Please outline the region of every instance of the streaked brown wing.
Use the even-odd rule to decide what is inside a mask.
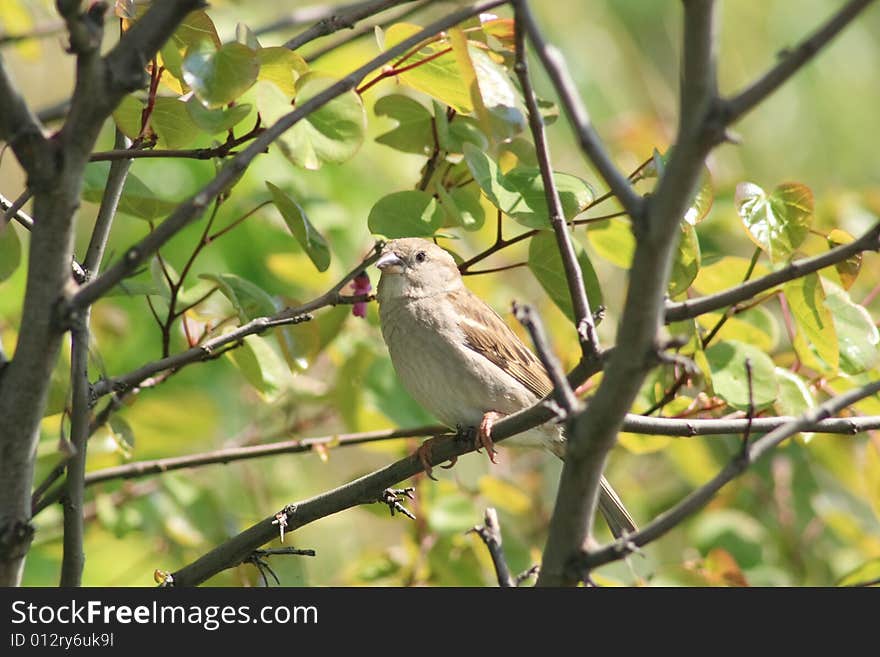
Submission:
[[[465,288],[452,293],[452,301],[460,315],[459,325],[466,337],[466,345],[502,369],[539,397],[544,397],[552,391],[552,384],[539,360],[520,340],[516,334],[508,327],[504,320],[470,291]]]

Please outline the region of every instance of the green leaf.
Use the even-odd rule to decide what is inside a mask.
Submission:
[[[350,89],[305,117],[286,132],[279,143],[286,157],[297,165],[310,170],[318,169],[324,163],[340,163],[346,161],[356,153],[363,141],[366,129],[366,115],[359,95]],[[334,79],[309,72],[298,79],[296,101],[298,106],[336,82]]]
[[[839,364],[839,346],[833,317],[825,303],[825,294],[821,278],[814,272],[784,284],[783,287],[785,298],[799,329],[803,336],[832,371],[836,371]]]
[[[122,100],[113,112],[113,118],[117,126],[122,133],[131,139],[135,139],[139,136],[141,129],[141,119],[144,105],[134,94],[127,94]]]
[[[316,314],[314,320],[291,326],[282,326],[275,330],[275,334],[285,357],[291,369],[306,370],[322,351],[334,341],[341,331],[347,318],[351,315],[351,307],[347,305],[341,305]]]
[[[240,22],[235,25],[235,40],[240,43],[256,51],[261,47],[256,35],[247,24]]]
[[[119,212],[147,220],[154,220],[164,217],[179,204],[158,198],[146,184],[133,174],[129,173],[126,179],[118,208]],[[97,204],[101,202],[107,183],[110,166],[110,162],[94,162],[86,166],[83,186],[82,197],[86,201]]]
[[[538,168],[521,166],[515,168],[506,174],[502,174],[496,162],[474,144],[464,143],[463,150],[465,160],[472,175],[491,203],[523,225],[534,228],[548,228],[550,224],[542,177]],[[593,199],[593,191],[586,182],[574,176],[553,172],[566,221],[581,212]]]
[[[623,269],[629,269],[635,249],[635,240],[628,221],[615,218],[588,224],[587,236],[591,246],[600,257]]]
[[[772,352],[779,340],[779,326],[772,314],[762,306],[757,306],[737,313],[728,317],[726,322],[716,334],[716,339],[720,341],[727,340],[738,340],[752,345],[768,353]],[[722,313],[707,313],[697,318],[698,323],[707,331],[712,330],[722,317]]]
[[[752,385],[755,408],[759,409],[773,403],[777,399],[778,388],[774,363],[767,354],[753,345],[731,340],[717,343],[707,348],[705,354],[711,369],[714,392],[731,406],[741,410],[749,410],[749,389],[745,364],[746,358],[750,361],[752,373]]]
[[[209,44],[214,48],[218,48],[222,45],[214,23],[204,10],[200,10],[189,13],[160,51],[159,62],[173,78],[163,75],[161,80],[176,91],[181,94],[189,89],[184,87],[182,66],[185,53],[192,49],[198,48],[200,44],[205,43]],[[146,9],[145,4],[137,7],[139,16]]]
[[[302,208],[282,190],[270,182],[266,181],[267,187],[272,195],[273,201],[281,214],[288,228],[320,272],[326,271],[330,265],[331,255],[326,241],[309,220]]]
[[[826,283],[829,289],[825,300],[825,304],[833,319],[839,347],[840,367],[846,374],[855,375],[869,370],[877,365],[880,358],[878,351],[878,342],[880,342],[880,334],[871,316],[864,307],[853,302],[845,290]]]
[[[453,188],[450,192],[440,185],[436,189],[441,206],[449,220],[446,224],[460,225],[466,230],[472,231],[481,228],[485,221],[485,213],[481,203],[478,189],[472,185]]]
[[[200,278],[215,282],[224,296],[230,301],[238,314],[241,321],[246,322],[258,317],[274,315],[277,309],[277,304],[271,296],[261,288],[252,282],[230,273],[221,274],[201,274]]]
[[[200,134],[199,126],[195,123],[187,109],[187,103],[183,102],[176,98],[166,97],[157,97],[150,119],[150,123],[158,138],[158,144],[159,148],[177,149],[184,148],[194,141]]]
[[[247,117],[252,109],[252,105],[247,103],[237,104],[227,108],[211,109],[207,108],[193,95],[186,103],[186,108],[190,118],[195,125],[210,134],[215,134],[228,131]]]
[[[377,201],[369,213],[368,226],[372,233],[384,235],[389,238],[408,237],[427,237],[433,235],[442,224],[444,217],[443,212],[431,194],[417,190],[407,190],[387,195]]]
[[[370,365],[365,374],[363,383],[371,404],[383,414],[394,424],[398,426],[415,426],[433,424],[436,420],[428,413],[405,391],[396,375],[390,359],[386,358],[376,358]]]
[[[683,221],[693,226],[697,225],[708,215],[714,200],[714,193],[710,170],[704,164],[697,185],[697,189],[687,211],[683,217]],[[642,179],[657,178],[662,174],[674,149],[670,148],[665,153],[661,153],[655,148],[650,162],[633,179],[634,182]]]
[[[528,266],[551,299],[570,319],[574,320],[573,307],[562,260],[554,234],[550,232],[542,232],[531,238],[529,246]],[[578,263],[581,269],[588,300],[592,310],[603,304],[602,294],[595,271],[584,249],[575,243]]]
[[[694,281],[699,271],[701,259],[700,245],[694,228],[687,222],[681,223],[682,233],[673,262],[668,289],[670,297],[675,297],[685,292]]]
[[[848,258],[835,264],[835,268],[843,286],[847,290],[852,286],[859,274],[862,262],[862,253],[860,252],[852,255]],[[851,234],[841,229],[834,229],[827,235],[827,242],[830,249],[846,244],[851,243],[855,239]]]
[[[449,49],[449,42],[443,41],[425,45],[406,60],[401,66],[416,66],[395,76],[401,83],[426,94],[451,107],[461,114],[469,114],[474,110],[469,90],[463,78],[454,54],[450,51],[444,54],[438,54]],[[404,23],[398,23],[389,27],[385,32],[385,49],[389,48],[421,31],[421,26]]]
[[[9,224],[4,227],[0,227],[0,282],[7,280],[13,274],[20,264],[21,258],[21,245],[15,228],[13,225],[14,221],[10,220]]]
[[[413,99],[403,95],[393,94],[381,98],[374,104],[374,111],[377,116],[386,116],[396,121],[398,126],[376,137],[377,142],[403,152],[427,155],[433,151],[432,120],[431,113],[420,103]]]
[[[799,416],[811,409],[816,405],[805,381],[789,370],[777,367],[775,371],[779,388],[779,394],[774,403],[774,408],[780,415]]]
[[[240,370],[248,382],[268,400],[273,400],[286,388],[290,381],[291,377],[290,371],[284,362],[272,348],[267,340],[257,335],[251,335],[246,337],[240,347],[227,352],[231,359]]]
[[[536,168],[520,166],[508,172],[503,179],[503,185],[517,195],[511,207],[501,209],[507,214],[525,226],[532,228],[546,228],[550,226],[546,195],[540,170]],[[564,218],[570,220],[585,209],[592,201],[594,197],[592,189],[585,181],[572,175],[554,172],[553,176],[561,202]]]
[[[183,79],[207,108],[217,108],[236,100],[256,82],[260,67],[260,63],[254,51],[239,43],[228,43],[215,50],[199,46],[188,51],[183,63]]]
[[[749,182],[738,184],[735,198],[736,206],[750,239],[758,246],[767,253],[771,260],[778,261],[788,259],[805,239],[809,231],[813,210],[813,196],[809,188],[799,183],[787,183],[777,186],[769,196],[758,186]]]
[[[272,82],[289,98],[293,98],[296,94],[296,81],[309,70],[308,65],[300,55],[284,47],[278,46],[274,47],[259,48],[256,52],[260,65],[258,79]]]
[[[715,260],[708,264],[704,260],[693,286],[703,294],[708,294],[728,289],[737,286],[742,283],[750,266],[750,259],[732,256],[724,256],[719,259]],[[769,273],[769,269],[760,263],[756,263],[751,278],[761,277]]]
[[[111,435],[120,453],[126,458],[130,458],[132,454],[135,444],[135,438],[134,431],[126,420],[118,414],[113,414],[110,418],[108,423]]]

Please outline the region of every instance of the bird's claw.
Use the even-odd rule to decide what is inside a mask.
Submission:
[[[379,501],[388,505],[391,515],[394,516],[395,512],[399,512],[413,520],[417,517],[402,505],[401,500],[404,497],[410,500],[414,500],[415,487],[407,487],[402,489],[387,489],[383,492]]]
[[[415,454],[428,477],[433,480],[437,481],[437,478],[433,476],[433,470],[431,462],[432,456],[432,447],[433,439],[428,439],[422,443],[416,451]]]
[[[494,447],[494,443],[491,437],[492,428],[497,420],[503,417],[503,415],[493,411],[488,411],[483,417],[476,435],[475,442],[478,452],[480,447],[485,447],[489,458],[493,464],[497,464],[495,457],[497,451]]]

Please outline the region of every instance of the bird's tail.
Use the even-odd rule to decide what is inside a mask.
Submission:
[[[625,535],[636,532],[638,528],[634,520],[624,505],[619,496],[603,475],[600,482],[600,492],[598,504],[598,508],[615,538],[620,538]],[[564,461],[565,443],[563,439],[549,444],[547,448]]]
[[[637,526],[617,494],[606,479],[602,477],[600,484],[601,485],[598,508],[615,538],[620,538],[625,535],[637,531]]]

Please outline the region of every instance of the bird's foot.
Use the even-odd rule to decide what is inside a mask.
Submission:
[[[432,457],[432,447],[434,439],[430,438],[422,443],[416,451],[415,454],[422,466],[424,471],[430,479],[437,481],[437,478],[433,476],[433,468],[431,463]]]
[[[496,421],[504,417],[503,414],[494,411],[490,411],[484,414],[475,438],[475,442],[478,452],[480,447],[485,447],[488,457],[493,464],[497,464],[495,457],[497,451],[494,447],[494,443],[491,436],[493,426]]]

